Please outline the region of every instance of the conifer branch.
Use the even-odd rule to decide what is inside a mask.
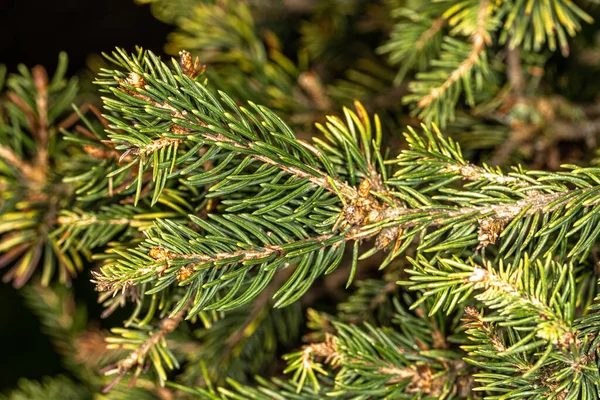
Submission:
[[[131,369],[137,368],[133,379],[130,383],[130,387],[134,384],[136,379],[144,369],[147,357],[149,357],[151,352],[156,351],[155,347],[160,345],[164,346],[167,336],[175,330],[183,320],[191,302],[188,302],[186,306],[173,315],[162,319],[158,325],[159,329],[151,334],[133,351],[125,358],[113,365],[105,368],[105,375],[109,376],[117,374],[117,377],[108,385],[103,389],[103,393],[108,393]],[[108,344],[107,348],[112,348],[116,346]],[[110,339],[106,340],[110,343]]]
[[[310,173],[293,166],[285,165],[272,158],[255,153],[252,157],[260,162],[277,167],[283,171],[300,179],[307,179],[315,185],[321,187],[334,194],[341,194],[347,200],[353,200],[357,195],[357,191],[353,188],[345,183],[329,177],[323,172],[315,169],[314,172]],[[216,143],[227,143],[238,149],[242,150],[246,153],[251,153],[255,151],[251,145],[245,145],[235,141],[236,140],[217,134],[215,135],[208,133],[202,135],[206,139]],[[319,150],[312,145],[300,139],[296,139],[296,142],[313,153],[318,157],[324,156]]]
[[[15,167],[25,178],[36,184],[40,184],[45,182],[46,177],[42,169],[33,167],[29,164],[22,160],[13,150],[8,147],[0,145],[0,158],[4,159],[7,165],[11,165]]]
[[[418,102],[418,107],[425,108],[435,100],[441,96],[453,85],[471,70],[475,64],[479,62],[481,54],[485,51],[485,48],[491,44],[491,38],[487,29],[487,20],[491,12],[491,5],[489,0],[481,0],[477,16],[477,25],[471,37],[472,48],[466,59],[451,73],[443,84],[436,88],[432,88],[429,94],[421,98]]]

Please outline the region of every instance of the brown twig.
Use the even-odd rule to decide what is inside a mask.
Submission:
[[[503,165],[510,156],[519,146],[535,137],[540,130],[540,126],[533,124],[527,124],[517,121],[512,123],[512,129],[507,140],[502,143],[494,153],[490,160],[490,164],[495,166],[499,165]]]
[[[415,44],[416,49],[422,49],[428,41],[438,33],[445,25],[447,20],[443,17],[440,17],[432,21],[432,26],[423,32],[423,33],[419,38]]]

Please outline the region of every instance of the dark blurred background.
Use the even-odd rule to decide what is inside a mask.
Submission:
[[[170,27],[153,18],[148,6],[137,5],[131,0],[0,0],[0,64],[7,64],[9,71],[15,71],[17,64],[22,63],[29,67],[39,64],[45,65],[50,73],[55,69],[58,53],[65,50],[69,56],[69,74],[76,74],[86,68],[86,61],[89,55],[111,50],[116,46],[133,49],[136,44],[160,53]],[[63,372],[60,360],[46,336],[41,333],[39,319],[25,307],[22,297],[8,284],[0,282],[0,343],[2,347],[0,354],[0,393],[15,386],[19,377],[35,379]],[[75,296],[89,298],[89,303],[93,304],[95,296],[88,279],[75,279]],[[101,312],[98,305],[97,316]]]

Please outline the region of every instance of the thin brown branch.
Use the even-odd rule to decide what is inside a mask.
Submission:
[[[6,95],[10,102],[19,108],[25,114],[25,118],[30,129],[33,133],[37,128],[37,118],[34,112],[27,102],[26,102],[14,92],[8,92]]]
[[[298,84],[300,88],[304,90],[311,100],[311,103],[315,105],[318,110],[330,110],[332,107],[332,103],[328,96],[323,84],[316,73],[312,71],[301,73],[298,79]]]
[[[423,32],[423,33],[419,38],[415,44],[415,47],[420,50],[425,46],[427,42],[439,32],[445,25],[447,20],[443,17],[440,17],[432,21],[432,26]]]
[[[184,254],[174,253],[160,247],[154,247],[150,249],[149,255],[157,261],[180,260],[193,260],[193,262],[198,264],[211,263],[229,259],[234,259],[241,255],[245,256],[242,261],[247,261],[259,259],[267,257],[275,253],[280,257],[287,253],[280,245],[266,245],[255,250],[240,250],[232,252],[221,252],[211,256],[204,254]],[[319,243],[336,236],[332,233],[318,236],[297,241],[294,243],[308,243],[312,242]]]
[[[470,214],[479,215],[487,215],[501,219],[510,220],[515,217],[526,208],[529,207],[525,215],[532,215],[540,211],[551,212],[557,208],[565,202],[559,202],[549,209],[546,206],[574,191],[565,191],[546,194],[540,194],[533,197],[528,197],[512,203],[503,203],[486,206],[465,207],[455,210],[437,210],[425,211],[418,209],[391,207],[384,209],[376,219],[371,222],[392,221],[400,217],[405,217],[411,215],[419,215],[425,212],[434,219],[428,221],[428,226],[438,226],[444,223],[448,218],[452,218]],[[397,225],[401,228],[415,227],[422,222],[408,221]],[[591,189],[575,189],[582,192],[582,193]],[[356,234],[352,238],[360,238],[361,234]]]
[[[37,163],[42,170],[47,170],[49,161],[48,148],[49,131],[48,130],[48,94],[47,90],[48,82],[48,76],[44,67],[38,65],[33,68],[32,71],[33,80],[37,90],[36,102],[37,116],[37,129],[33,132],[38,143],[37,150]]]
[[[3,158],[6,162],[15,166],[26,179],[36,184],[43,184],[46,180],[46,173],[48,166],[48,139],[49,135],[48,128],[48,95],[47,91],[48,81],[48,77],[46,71],[43,67],[38,65],[32,69],[32,75],[35,86],[37,90],[36,103],[37,115],[26,102],[15,93],[10,92],[6,95],[12,103],[22,110],[37,144],[37,152],[36,156],[35,167],[24,161],[11,149],[5,146],[0,146],[0,158]]]
[[[189,120],[189,114],[185,111],[179,111],[173,106],[167,103],[161,103],[135,90],[136,88],[145,88],[146,83],[140,75],[132,71],[127,78],[121,79],[115,78],[120,84],[120,90],[137,98],[146,101],[155,107],[170,111],[173,117],[183,119]],[[196,120],[195,122],[202,125],[203,121]]]
[[[490,161],[490,165],[503,165],[513,152],[522,144],[529,141],[537,135],[540,130],[540,126],[533,124],[527,124],[516,121],[512,124],[512,128],[508,139],[503,142],[494,153]]]
[[[265,246],[249,250],[239,250],[232,252],[223,252],[212,255],[194,253],[188,254],[174,253],[162,247],[155,246],[150,249],[148,255],[158,263],[137,270],[135,276],[142,276],[151,273],[162,275],[167,267],[168,262],[172,260],[189,260],[189,263],[181,267],[193,272],[194,266],[232,259],[231,263],[255,260],[265,258],[275,254],[279,257],[283,257],[287,252],[277,245],[265,245]],[[132,277],[131,273],[121,276],[113,275],[109,277],[105,277],[100,273],[96,272],[92,272],[95,279],[91,281],[94,282],[98,291],[103,292],[109,291],[111,292],[119,290],[128,285]],[[319,243],[334,237],[335,233],[299,240],[295,242],[299,244],[314,242]],[[340,238],[341,241],[346,241],[352,239],[350,238]]]
[[[571,123],[564,121],[553,121],[551,127],[553,135],[553,139],[556,141],[563,141],[567,142],[584,140],[588,148],[595,149],[598,140],[598,136],[600,133],[600,119],[594,119],[592,120],[588,120],[576,123]]]
[[[356,195],[356,190],[352,187],[338,180],[333,180],[327,179],[327,175],[323,173],[317,176],[308,173],[295,167],[283,165],[277,161],[261,155],[255,154],[252,157],[266,164],[276,166],[286,172],[301,178],[307,178],[316,185],[323,187],[333,193],[339,193],[347,199],[353,199]],[[168,103],[160,103],[134,89],[138,88],[142,88],[146,86],[144,79],[137,73],[131,72],[126,79],[120,79],[116,78],[121,85],[120,90],[137,98],[146,101],[155,107],[164,109],[170,111],[173,117],[185,120],[191,123],[206,127],[205,123],[187,111],[180,111]],[[137,154],[142,153],[149,154],[168,146],[177,145],[181,143],[181,139],[163,137],[152,142],[142,148],[136,149]],[[227,143],[242,150],[251,150],[251,146],[246,144],[242,144],[232,139],[220,134],[214,133],[214,134],[203,132],[202,135],[207,139],[222,143]],[[183,135],[188,134],[190,130],[176,124],[171,127],[171,133]],[[298,143],[306,148],[318,157],[322,157],[322,154],[313,146],[298,139]],[[183,58],[187,52],[182,52],[182,64]],[[333,182],[334,188],[330,182]]]

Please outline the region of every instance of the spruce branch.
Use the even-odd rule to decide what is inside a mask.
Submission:
[[[546,44],[553,52],[558,48],[565,57],[569,54],[568,36],[574,36],[581,28],[580,20],[591,24],[594,19],[573,1],[561,1],[550,4],[542,2],[514,2],[510,1],[502,5],[505,16],[502,35],[500,37],[500,44],[508,42],[511,49],[522,44],[526,51],[538,51]],[[532,22],[533,17],[540,22]]]
[[[106,338],[108,343],[107,348],[134,348],[127,357],[110,366],[105,367],[105,375],[118,375],[113,381],[103,389],[104,394],[109,391],[131,370],[135,368],[134,378],[130,383],[130,388],[135,382],[135,381],[145,368],[147,359],[149,357],[160,379],[161,386],[163,386],[166,379],[166,375],[162,366],[161,357],[171,368],[178,367],[177,361],[170,352],[166,348],[166,337],[176,329],[184,318],[188,308],[191,303],[190,303],[171,316],[162,319],[158,325],[159,329],[146,335],[139,336],[128,334],[127,330],[116,330],[115,332],[121,333],[124,337],[131,337],[135,339],[134,344],[123,344],[119,338]]]
[[[399,70],[394,80],[395,85],[401,83],[411,69],[424,70],[428,66],[429,60],[437,55],[440,49],[442,31],[448,22],[445,17],[432,15],[435,11],[428,14],[426,6],[423,10],[416,11],[406,7],[399,7],[391,10],[391,14],[397,21],[387,42],[378,48],[377,52],[381,54],[388,54],[389,63],[393,65],[399,65]]]
[[[506,51],[507,71],[508,79],[511,84],[511,88],[516,94],[518,96],[522,95],[525,88],[525,83],[523,73],[523,69],[520,59],[521,55],[519,47],[509,47]]]
[[[417,41],[415,45],[419,50],[423,49],[428,41],[432,39],[444,27],[446,23],[446,19],[443,17],[439,17],[432,21],[431,27],[424,31]]]
[[[461,396],[466,396],[471,392],[472,386],[466,373],[467,365],[449,350],[442,351],[445,341],[431,338],[443,335],[434,319],[428,321],[421,309],[414,314],[406,312],[397,299],[394,299],[395,313],[394,322],[399,324],[399,330],[388,328],[375,328],[367,324],[363,326],[349,325],[332,320],[334,331],[326,333],[323,341],[306,345],[300,351],[288,354],[284,357],[289,363],[285,372],[293,373],[292,381],[297,385],[297,391],[303,390],[307,383],[313,386],[313,390],[323,395],[356,396],[404,397],[417,395],[446,396],[452,393]],[[322,386],[318,380],[335,372],[335,386],[331,388]]]
[[[417,103],[419,107],[424,108],[428,106],[435,100],[442,96],[447,90],[470,71],[476,63],[478,63],[481,55],[487,46],[491,44],[491,38],[488,32],[487,23],[492,7],[488,0],[481,0],[477,15],[477,25],[470,39],[472,43],[472,48],[466,59],[450,74],[445,82],[440,86],[436,88],[432,88],[429,94],[421,98]]]
[[[565,56],[569,50],[568,37],[576,35],[581,29],[581,21],[592,23],[593,18],[572,1],[550,3],[531,1],[527,2],[517,1],[494,2],[472,0],[459,3],[407,4],[392,6],[391,15],[398,18],[391,32],[388,42],[378,49],[381,53],[389,53],[389,62],[400,66],[397,82],[403,80],[410,70],[416,70],[416,76],[408,83],[411,93],[403,97],[403,102],[414,106],[414,114],[426,122],[436,122],[445,127],[447,123],[455,120],[456,107],[464,94],[467,106],[472,108],[478,103],[485,107],[486,102],[494,103],[493,97],[501,90],[500,77],[504,74],[518,94],[523,94],[524,77],[518,72],[519,56],[514,49],[519,48],[527,52],[539,52],[546,45],[554,52],[558,47]],[[496,44],[508,44],[505,71],[485,53]],[[461,36],[469,37],[468,43],[461,40]],[[445,26],[449,27],[446,33],[440,29]]]
[[[94,277],[98,290],[119,297],[178,293],[175,309],[188,319],[211,311],[230,312],[256,299],[275,298],[275,308],[290,305],[308,291],[317,278],[338,268],[347,246],[353,245],[349,282],[354,278],[359,260],[385,250],[384,268],[416,242],[410,287],[424,293],[412,306],[429,302],[430,317],[442,310],[450,314],[461,302],[480,301],[490,308],[498,307],[504,319],[512,312],[524,317],[509,323],[523,323],[530,335],[513,340],[505,348],[520,342],[531,361],[521,375],[537,377],[553,349],[559,349],[566,358],[582,343],[573,324],[572,294],[577,290],[565,260],[585,260],[598,233],[595,211],[600,197],[596,169],[567,166],[565,171],[554,173],[513,168],[511,172],[467,162],[456,142],[443,136],[436,127],[405,133],[409,147],[392,160],[384,160],[380,152],[382,131],[378,117],[370,117],[358,102],[355,112],[344,108],[344,118],[330,117],[319,128],[325,138],[308,143],[297,139],[291,128],[267,108],[250,103],[249,109],[241,106],[221,91],[217,100],[203,79],[193,79],[182,71],[182,60],[169,67],[150,53],[140,52],[132,57],[119,50],[112,57],[122,68],[103,72],[100,82],[113,96],[104,98],[110,119],[109,136],[116,149],[133,156],[133,163],[120,168],[148,170],[148,179],[137,175],[139,188],[149,182],[167,189],[178,183],[185,192],[200,187],[207,199],[219,199],[219,207],[200,218],[190,213],[188,222],[158,219],[137,247],[114,251]],[[399,389],[438,395],[470,385],[454,374],[452,387],[444,386],[437,380],[438,366],[431,364],[420,370],[384,356],[382,361],[345,356],[345,362],[388,377],[371,394]],[[343,352],[339,346],[331,353],[331,342],[307,347],[293,357],[297,383],[311,380],[315,394],[323,378],[316,371],[326,372],[317,355],[329,361]],[[556,282],[552,270],[565,275],[556,295],[565,301],[531,294],[519,280]],[[431,328],[432,348],[450,349],[444,330]],[[343,391],[361,386],[366,374],[343,377]],[[525,269],[534,264],[535,273],[525,278],[513,271]],[[556,265],[540,267],[542,258],[557,257]],[[153,203],[164,198],[169,191],[161,188],[155,193]],[[443,361],[443,371],[459,366],[458,362]],[[507,265],[508,272],[495,273],[493,265]],[[277,273],[286,275],[285,281],[273,283]],[[480,263],[466,261],[473,255]],[[575,239],[570,238],[580,230],[583,234]],[[555,254],[558,245],[567,250]],[[374,334],[382,343],[389,340]]]
[[[43,283],[48,284],[54,270],[58,269],[62,283],[69,283],[70,277],[78,272],[82,266],[78,255],[61,253],[50,236],[58,213],[70,195],[70,188],[58,181],[62,175],[66,156],[65,144],[57,140],[56,134],[60,127],[69,125],[69,117],[65,117],[67,105],[73,101],[78,89],[76,79],[67,80],[64,76],[67,59],[65,54],[60,54],[57,72],[50,81],[45,69],[38,65],[30,71],[22,67],[20,74],[12,74],[7,78],[6,95],[0,101],[0,178],[7,187],[3,192],[0,202],[0,268],[15,264],[3,277],[3,281],[12,281],[15,287],[21,287],[27,282],[39,265],[43,266]]]
[[[454,120],[455,107],[461,94],[465,95],[467,104],[472,107],[475,105],[475,94],[482,91],[484,78],[490,86],[496,78],[486,54],[486,48],[492,44],[491,33],[497,29],[498,23],[497,6],[486,0],[475,2],[463,2],[447,9],[441,15],[447,20],[450,27],[450,34],[444,37],[440,46],[439,59],[431,62],[431,69],[417,73],[415,79],[408,84],[412,93],[403,98],[404,103],[414,104],[414,113],[420,118],[428,122],[435,121],[445,126],[448,121]],[[469,43],[465,43],[454,36],[461,34],[469,37]]]
[[[502,248],[523,246],[524,234],[515,235],[526,224],[538,224],[541,218],[550,218],[550,224],[528,240],[533,258],[547,253],[556,246],[547,246],[547,237],[561,227],[560,241],[568,240],[567,228],[580,229],[580,223],[593,224],[592,211],[597,204],[597,187],[591,171],[580,169],[558,174],[525,171],[519,168],[507,175],[496,169],[475,166],[465,161],[457,144],[424,127],[424,138],[412,131],[406,134],[410,147],[395,160],[386,163],[401,168],[389,179],[379,152],[380,130],[377,117],[373,123],[359,103],[356,114],[345,108],[346,122],[330,116],[326,126],[318,125],[328,142],[316,139],[313,145],[296,139],[290,129],[266,108],[250,104],[262,120],[262,125],[251,112],[236,105],[222,92],[222,101],[238,115],[234,117],[225,111],[223,104],[208,94],[203,83],[194,81],[178,70],[180,63],[174,62],[174,73],[149,52],[131,60],[121,51],[113,57],[125,67],[135,65],[136,82],[148,82],[142,90],[151,94],[150,84],[165,85],[153,77],[149,65],[180,78],[170,81],[170,92],[180,91],[183,97],[175,103],[173,96],[151,101],[140,95],[142,88],[112,90],[122,103],[107,99],[110,108],[123,113],[123,119],[111,117],[115,128],[125,131],[133,129],[125,120],[150,118],[162,127],[183,126],[187,130],[181,146],[198,151],[199,145],[208,146],[202,156],[191,156],[187,149],[181,156],[194,167],[180,165],[190,186],[211,184],[208,197],[247,193],[252,197],[224,200],[224,216],[209,215],[210,222],[191,217],[203,233],[187,230],[169,221],[160,221],[140,249],[123,255],[123,260],[108,264],[94,277],[100,291],[116,292],[141,282],[155,281],[157,292],[172,284],[187,285],[189,291],[214,288],[211,294],[191,308],[191,315],[211,306],[225,310],[253,299],[271,280],[275,271],[297,263],[296,273],[281,287],[279,307],[298,298],[321,273],[336,267],[347,242],[355,242],[351,280],[359,258],[358,244],[375,237],[374,246],[359,257],[364,259],[381,250],[390,250],[382,266],[387,265],[421,235],[418,251],[437,252],[469,248],[480,249],[494,244],[503,236]],[[589,248],[588,237],[581,239],[569,255],[584,257]],[[245,278],[254,281],[254,287],[235,297]],[[148,103],[167,111],[158,123]],[[233,289],[224,301],[211,302],[216,293]],[[209,159],[215,162],[212,171],[196,171]],[[466,180],[461,190],[449,187],[457,179]],[[178,163],[174,160],[162,159],[164,169]],[[293,232],[294,238],[282,233],[274,234],[276,228]],[[233,243],[231,235],[243,237],[243,243]],[[336,170],[333,165],[341,166],[350,163],[349,169]],[[111,71],[110,76],[122,76],[126,73]],[[311,268],[315,256],[321,261]],[[310,279],[300,283],[300,279],[308,274]],[[452,229],[459,221],[463,229]],[[303,288],[292,295],[291,288]],[[568,209],[567,220],[561,213]],[[153,158],[163,149],[153,151]],[[258,215],[267,218],[259,222]],[[121,85],[122,79],[112,82]]]
[[[520,333],[510,324],[504,324],[493,317],[486,317],[474,307],[467,307],[463,320],[470,343],[461,347],[470,354],[465,360],[478,367],[479,371],[475,376],[475,380],[482,385],[476,389],[512,398],[527,396],[540,399],[549,397],[564,399],[579,393],[590,393],[593,397],[597,396],[598,373],[593,356],[589,356],[589,339],[583,333],[578,331],[568,347],[559,348],[558,351],[531,351],[531,346],[522,345],[527,337]]]
[[[578,329],[575,320],[575,306],[577,289],[575,281],[575,268],[571,265],[558,265],[549,258],[532,262],[525,257],[518,265],[503,265],[493,266],[489,263],[482,267],[473,262],[469,264],[458,260],[440,259],[436,268],[422,257],[413,262],[414,268],[408,271],[413,281],[411,289],[422,290],[425,298],[435,298],[432,310],[442,309],[450,313],[452,307],[447,304],[458,304],[470,296],[472,292],[482,290],[473,297],[495,313],[484,319],[474,307],[467,307],[465,321],[468,335],[474,344],[462,346],[473,358],[464,359],[482,370],[475,376],[475,380],[484,385],[477,390],[495,391],[517,395],[534,383],[538,388],[532,394],[548,393],[549,389],[564,388],[569,385],[585,385],[589,383],[575,382],[565,378],[563,372],[579,359],[584,337]],[[439,300],[444,297],[453,299],[445,305]],[[501,334],[500,330],[509,332]],[[562,381],[566,386],[557,383]]]
[[[7,165],[11,165],[15,167],[25,178],[33,183],[39,184],[44,182],[46,177],[44,172],[42,169],[34,167],[28,163],[24,161],[10,148],[6,146],[0,146],[0,157],[4,160]]]

